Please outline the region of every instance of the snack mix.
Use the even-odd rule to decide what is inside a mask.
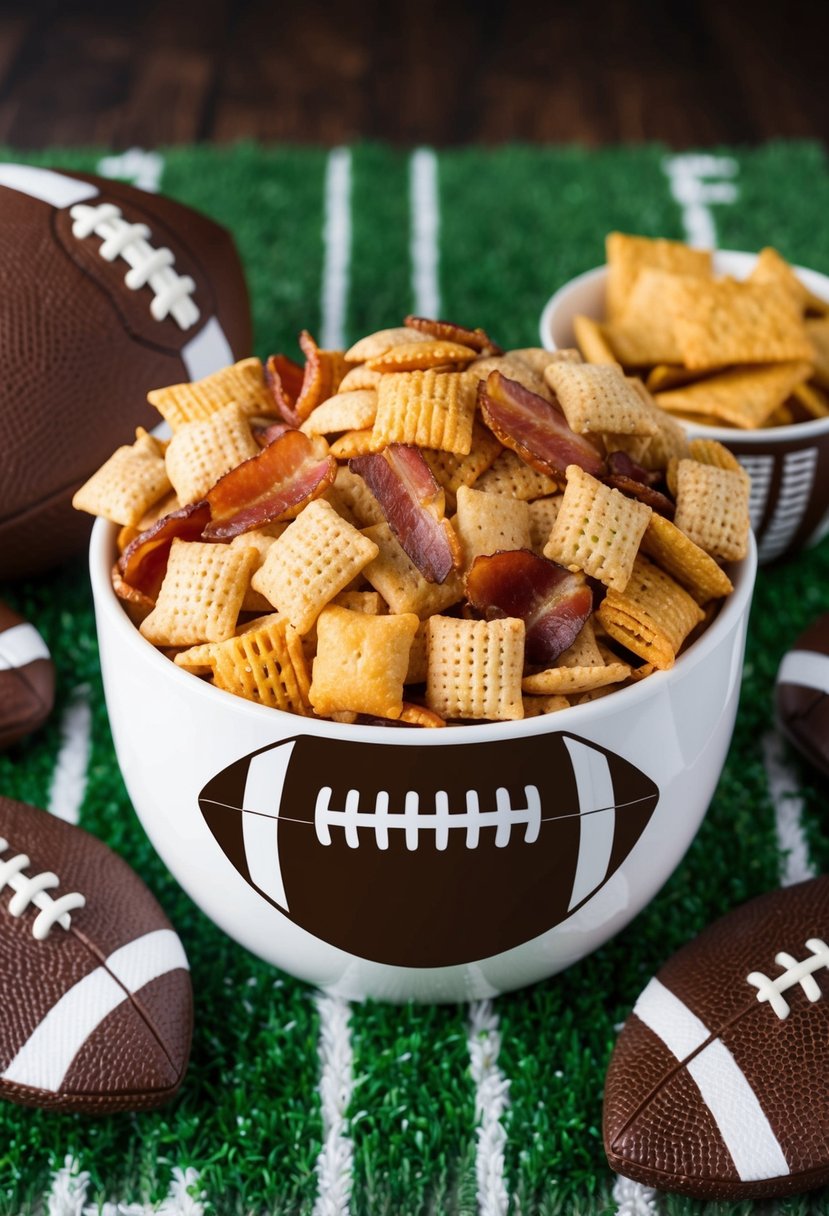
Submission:
[[[300,336],[304,366],[283,355],[247,359],[199,381],[155,390],[149,397],[173,432],[168,441],[141,430],[75,494],[75,507],[120,524],[113,588],[142,634],[183,670],[263,706],[345,722],[388,722],[425,727],[526,718],[594,699],[673,665],[679,651],[705,627],[733,587],[725,566],[744,557],[749,543],[748,478],[734,457],[717,442],[688,440],[682,425],[657,405],[644,383],[595,352],[502,350],[481,330],[409,316],[402,327],[372,333],[344,352],[319,349],[307,331]]]
[[[658,405],[675,416],[699,424],[746,429],[765,428],[809,421],[829,415],[829,304],[809,291],[789,264],[772,247],[763,248],[747,280],[714,276],[712,254],[675,242],[613,232],[606,239],[607,268],[606,318],[601,322],[583,315],[574,318],[574,330],[581,355],[594,364],[621,365],[627,374],[641,377]]]

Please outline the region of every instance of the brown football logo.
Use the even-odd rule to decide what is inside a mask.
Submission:
[[[198,800],[202,815],[221,849],[240,874],[264,898],[309,933],[360,958],[405,967],[437,967],[474,962],[521,945],[561,923],[604,885],[631,852],[647,825],[659,799],[658,786],[640,769],[612,752],[568,733],[557,733],[501,741],[434,747],[359,742],[303,735],[263,748],[225,767],[204,786]],[[521,775],[505,784],[504,773]]]

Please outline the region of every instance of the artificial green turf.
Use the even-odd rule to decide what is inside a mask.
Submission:
[[[78,684],[90,686],[94,717],[93,755],[81,821],[129,858],[158,896],[182,935],[193,969],[196,1027],[191,1068],[177,1103],[161,1112],[94,1121],[0,1106],[0,1215],[38,1210],[52,1170],[71,1152],[92,1175],[91,1198],[161,1201],[173,1166],[194,1165],[216,1213],[311,1213],[317,1192],[314,1168],[323,1130],[317,1088],[319,1020],[311,989],[254,959],[211,925],[176,885],[153,853],[132,812],[115,762],[103,704],[85,567],[80,560],[58,573],[0,591],[42,629],[60,672],[58,706],[48,725],[33,739],[0,756],[0,790],[45,805],[60,737],[60,716]],[[752,615],[741,706],[731,750],[708,816],[683,863],[651,905],[616,939],[559,977],[497,1001],[502,1041],[499,1064],[510,1083],[506,1165],[512,1212],[545,1216],[614,1211],[600,1131],[603,1074],[617,1029],[649,976],[673,950],[732,905],[777,884],[781,867],[760,744],[772,721],[773,678],[781,655],[808,622],[829,608],[828,540],[807,555],[760,572]],[[439,157],[441,215],[440,284],[444,314],[488,329],[506,345],[535,345],[541,306],[561,282],[603,260],[603,234],[611,228],[681,237],[682,221],[662,167],[664,148],[597,151],[523,148],[449,150]],[[468,1067],[466,1008],[369,1005],[352,1009],[355,1094],[349,1114],[354,1163],[351,1211],[357,1216],[475,1213],[475,1093]],[[242,146],[169,150],[163,189],[215,215],[235,232],[253,296],[256,353],[296,352],[296,333],[320,326],[325,151]],[[712,208],[721,246],[751,249],[772,242],[794,260],[829,272],[829,176],[821,151],[810,144],[779,144],[753,150],[726,150],[739,164],[737,203]],[[347,309],[348,337],[399,321],[413,307],[408,154],[368,145],[353,151],[351,289]],[[805,809],[805,830],[816,867],[829,864],[825,809],[826,783],[790,754]],[[750,1208],[665,1199],[666,1216],[726,1215]],[[26,158],[94,170],[99,156],[89,151]],[[805,1210],[801,1199],[779,1204],[785,1216]],[[829,1212],[829,1195],[816,1198],[815,1211]]]

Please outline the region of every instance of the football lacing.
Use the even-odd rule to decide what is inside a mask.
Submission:
[[[199,320],[200,312],[191,296],[197,286],[192,277],[178,274],[173,267],[174,255],[169,248],[154,248],[149,242],[151,231],[145,223],[130,223],[123,218],[119,207],[109,203],[94,205],[81,203],[71,207],[70,214],[73,221],[72,233],[77,239],[84,239],[93,234],[102,238],[99,254],[110,263],[121,256],[131,267],[125,277],[126,286],[133,291],[149,285],[154,293],[150,309],[153,318],[160,321],[171,315],[182,329],[188,329]]]
[[[351,848],[359,847],[359,828],[368,828],[373,832],[377,848],[388,849],[390,831],[404,831],[406,848],[413,851],[418,848],[420,832],[433,832],[435,849],[442,850],[448,848],[449,832],[466,831],[466,848],[477,848],[482,828],[495,828],[495,847],[505,847],[509,842],[513,829],[524,825],[524,843],[534,843],[538,838],[541,822],[541,803],[538,787],[530,785],[524,787],[526,806],[513,806],[506,788],[495,790],[495,809],[481,810],[477,791],[466,790],[466,810],[450,812],[448,793],[441,790],[434,792],[434,811],[421,810],[418,791],[406,791],[403,812],[389,812],[389,792],[381,790],[377,793],[373,810],[359,810],[360,793],[352,788],[346,795],[344,808],[331,808],[332,787],[320,788],[316,801],[314,819],[317,837],[322,846],[331,844],[331,827],[343,828],[346,845]]]
[[[46,892],[58,886],[60,881],[57,875],[51,872],[43,872],[33,876],[26,876],[23,872],[31,864],[28,855],[18,854],[0,862],[0,893],[8,886],[15,892],[9,903],[9,911],[13,917],[20,917],[32,903],[40,909],[32,927],[33,936],[40,941],[46,937],[56,922],[66,929],[71,926],[71,912],[84,906],[86,901],[82,893],[72,892],[55,899]],[[8,841],[0,837],[0,855],[9,848]]]
[[[813,938],[806,941],[806,948],[812,952],[812,956],[798,962],[789,952],[780,952],[775,957],[775,963],[788,969],[773,980],[761,972],[753,972],[748,975],[747,982],[758,988],[757,1001],[768,1001],[772,1009],[781,1020],[788,1016],[791,1008],[781,993],[799,983],[809,1001],[814,1002],[821,998],[822,992],[812,973],[822,968],[829,968],[829,947],[822,939]]]

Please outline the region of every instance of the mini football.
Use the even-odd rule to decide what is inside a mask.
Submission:
[[[708,1199],[755,1199],[800,1192],[829,1183],[829,1092],[825,1083],[829,1060],[829,877],[824,876],[755,898],[716,922],[672,957],[644,989],[619,1036],[606,1077],[603,1126],[605,1147],[611,1167],[623,1176],[656,1188]]]
[[[825,775],[829,777],[829,614],[817,619],[798,639],[784,657],[778,670],[776,684],[776,714],[779,727],[804,757]]]
[[[53,709],[55,688],[55,669],[48,649],[37,629],[0,601],[0,750],[11,745],[42,725]]]
[[[36,808],[0,797],[0,1029],[0,1096],[25,1105],[98,1114],[155,1107],[170,1099],[180,1086],[188,1061],[192,1024],[192,1000],[188,966],[182,945],[153,896],[132,869],[103,843],[86,832]]]
[[[230,764],[207,783],[198,797],[203,818],[229,862],[260,895],[311,934],[360,958],[407,967],[438,967],[484,959],[529,941],[565,920],[611,877],[638,842],[660,795],[652,779],[618,755],[567,733],[433,749],[425,766],[423,748],[304,735],[269,746]]]
[[[0,340],[4,354],[4,372],[0,389],[0,580],[15,578],[59,564],[85,545],[92,521],[70,508],[73,492],[123,443],[132,443],[136,426],[154,427],[161,420],[145,398],[149,389],[198,378],[250,353],[251,331],[248,299],[242,269],[230,235],[212,220],[173,200],[95,176],[0,163],[0,283],[4,304],[0,314]]]

